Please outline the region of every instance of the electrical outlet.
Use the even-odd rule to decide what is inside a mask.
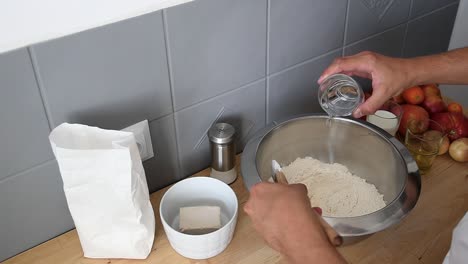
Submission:
[[[152,143],[149,128],[149,124],[147,120],[145,120],[140,122],[126,128],[122,129],[122,131],[132,132],[134,135],[140,154],[141,160],[144,161],[154,157],[154,155]]]

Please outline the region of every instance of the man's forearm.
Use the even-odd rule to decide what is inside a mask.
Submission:
[[[414,85],[433,83],[450,84],[468,84],[468,48],[462,48],[435,55],[418,57],[406,60],[404,66],[409,76],[409,78]]]
[[[336,249],[330,246],[325,248],[304,248],[299,251],[299,249],[294,252],[290,252],[293,253],[285,256],[289,264],[293,264],[316,263],[339,264],[345,264],[347,263],[344,259],[338,252]]]
[[[284,240],[288,243],[285,243],[285,247],[282,252],[290,264],[316,263],[345,264],[346,262],[334,246],[330,243],[324,230],[313,228],[319,224],[317,217],[311,217],[308,219],[303,219],[303,223],[299,225],[297,231],[295,227],[290,227],[287,229],[291,232],[286,233]]]

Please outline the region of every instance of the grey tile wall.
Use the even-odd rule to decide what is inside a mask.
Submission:
[[[363,50],[371,50],[391,56],[413,56],[446,50],[457,6],[453,1],[391,0],[380,1],[362,0],[334,0],[326,1],[304,0],[197,0],[190,3],[48,42],[0,55],[0,205],[0,261],[63,232],[73,227],[63,193],[61,180],[47,138],[50,129],[63,122],[76,122],[112,129],[120,129],[144,119],[149,119],[155,157],[144,163],[150,191],[155,191],[208,166],[210,157],[206,132],[213,121],[231,122],[239,130],[238,151],[242,149],[250,137],[269,122],[298,114],[321,111],[316,98],[318,76],[332,60],[342,54],[353,54]]]
[[[312,58],[340,47],[343,43],[343,36],[345,25],[346,11],[347,1],[341,0],[316,1],[304,0],[271,0],[270,14],[269,63],[269,72],[274,73],[285,68]]]
[[[372,51],[388,56],[401,57],[402,55],[404,44],[406,25],[401,25],[371,37],[362,40],[350,45],[344,47],[344,54],[347,56],[356,54],[363,51]],[[364,90],[369,91],[371,90],[372,84],[370,80],[362,78],[356,77],[357,82],[359,83]]]
[[[47,138],[49,131],[49,127],[46,115],[43,107],[28,53],[26,49],[19,50],[0,55],[0,124],[0,169],[0,180],[14,174],[32,167],[51,159],[53,155],[48,143]]]
[[[56,161],[50,161],[46,163],[27,171],[0,181],[0,208],[1,212],[0,231],[0,259],[4,259],[58,235],[73,228],[74,224],[68,209],[63,190],[63,185]]]
[[[153,192],[166,186],[181,178],[181,174],[179,170],[179,160],[178,156],[174,120],[174,114],[150,122],[150,131],[154,154],[154,157],[144,162],[144,166],[147,177],[150,192]]]
[[[209,141],[207,137],[207,133],[212,124],[219,122],[227,122],[231,124],[236,128],[237,136],[237,149],[242,150],[244,145],[252,134],[259,129],[265,126],[265,81],[261,80],[254,83],[223,95],[185,109],[176,113],[175,116],[181,168],[183,175],[187,175],[207,167],[210,162]]]
[[[324,69],[337,57],[341,56],[341,50],[339,50],[323,56],[269,77],[268,104],[268,123],[304,113],[318,112],[322,112],[321,107],[319,106],[317,97],[318,87],[317,80]]]
[[[401,25],[374,36],[345,47],[344,54],[345,52],[345,56],[353,55],[363,51],[372,51],[388,56],[397,57],[401,57],[403,48],[406,25]]]
[[[404,53],[404,56],[409,57],[420,56],[442,52],[447,50],[449,43],[452,29],[454,24],[458,6],[459,4],[455,3],[436,12],[434,12],[412,21],[408,25],[408,29]]]
[[[409,14],[411,1],[405,0],[384,0],[380,1],[368,0],[349,0],[350,3],[348,13],[348,22],[346,42],[348,44],[368,36],[382,31],[407,21]]]
[[[462,104],[465,108],[468,107],[468,85],[441,85],[440,88],[443,94],[448,97],[450,98],[454,98],[458,103]]]
[[[438,8],[440,8],[452,3],[457,3],[460,1],[456,0],[413,0],[413,6],[411,12],[411,17],[414,18],[420,15],[422,15]]]
[[[200,0],[188,4],[167,9],[167,23],[170,52],[174,80],[173,84],[175,108],[179,110],[200,101],[223,93],[259,79],[265,75],[266,39],[266,8],[267,0]]]
[[[161,11],[122,22],[111,26],[103,27],[67,37],[37,45],[32,48],[38,68],[39,76],[54,127],[66,121],[99,126],[105,128],[120,129],[144,119],[151,120],[172,113],[172,107],[163,30]]]

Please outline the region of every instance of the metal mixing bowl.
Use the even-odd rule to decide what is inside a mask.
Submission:
[[[248,189],[258,182],[267,181],[271,176],[271,162],[273,158],[285,167],[297,158],[309,156],[326,163],[335,162],[340,163],[348,167],[351,172],[363,178],[368,182],[375,185],[384,198],[387,206],[377,211],[366,215],[354,217],[324,217],[327,222],[348,242],[385,229],[401,221],[414,207],[420,194],[421,182],[417,165],[407,149],[400,142],[385,131],[369,123],[349,118],[334,118],[329,126],[327,123],[328,116],[318,115],[307,115],[272,124],[261,130],[248,142],[241,157],[241,171],[245,184]]]

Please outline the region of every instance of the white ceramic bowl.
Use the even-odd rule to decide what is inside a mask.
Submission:
[[[236,195],[230,186],[217,179],[206,177],[196,177],[183,180],[173,185],[164,195],[160,204],[160,217],[167,237],[171,245],[176,252],[185,257],[193,259],[206,259],[217,255],[223,251],[228,245],[232,239],[237,220],[238,210],[238,203]],[[179,232],[179,208],[189,206],[219,206],[221,209],[221,217],[222,227],[215,231],[207,234],[199,235],[190,235]]]

